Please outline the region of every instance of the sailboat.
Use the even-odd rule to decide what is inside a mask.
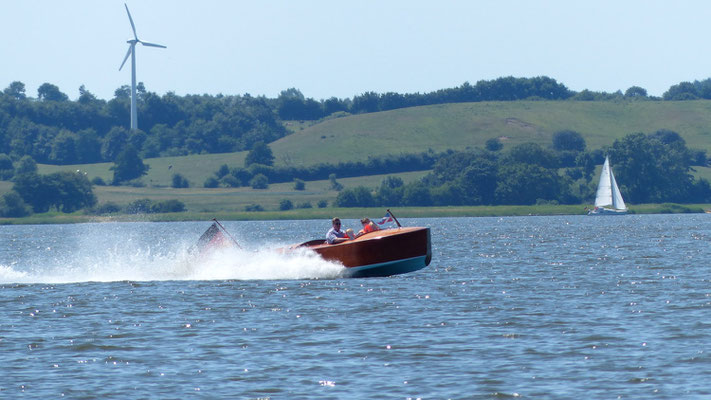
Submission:
[[[606,157],[601,173],[595,201],[595,207],[587,213],[590,215],[622,215],[627,213],[627,208],[621,195],[620,191],[609,163],[609,157]]]

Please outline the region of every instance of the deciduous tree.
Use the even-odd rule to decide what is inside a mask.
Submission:
[[[15,191],[11,191],[4,194],[0,199],[0,216],[12,218],[23,217],[31,214],[31,208],[27,205],[19,194]]]
[[[616,177],[624,196],[629,202],[636,203],[665,202],[686,202],[693,184],[693,177],[690,173],[688,151],[682,141],[671,140],[666,145],[657,135],[648,136],[642,133],[635,133],[615,141],[609,152],[610,160]]]
[[[137,150],[131,145],[127,145],[123,151],[117,156],[114,164],[110,169],[114,171],[113,180],[113,184],[116,185],[126,181],[141,177],[147,173],[149,166],[143,163],[143,161],[139,156]]]
[[[580,152],[584,151],[586,147],[586,143],[584,139],[581,134],[575,131],[569,130],[563,130],[555,133],[552,140],[553,144],[553,148],[558,151],[575,151]]]
[[[58,172],[47,175],[41,175],[34,173],[22,174],[17,177],[13,188],[34,211],[39,213],[48,211],[53,207],[59,211],[66,212],[72,212],[87,207],[93,207],[96,203],[96,197],[93,192],[92,185],[84,173],[68,172]]]
[[[272,166],[274,162],[274,157],[272,152],[268,145],[261,141],[256,143],[248,153],[245,159],[245,167],[248,167],[253,164],[260,164],[270,166]]]
[[[68,96],[60,91],[57,86],[49,83],[43,83],[38,89],[38,99],[44,101],[68,101]]]

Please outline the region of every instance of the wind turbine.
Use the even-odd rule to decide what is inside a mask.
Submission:
[[[136,81],[136,65],[135,48],[137,43],[141,43],[142,45],[150,47],[167,48],[166,46],[142,41],[138,39],[135,26],[129,10],[126,3],[124,3],[132,29],[134,37],[133,39],[127,41],[129,47],[125,57],[119,69],[120,72],[127,60],[130,54],[131,58],[132,73],[131,88],[131,130],[136,130],[137,128]]]

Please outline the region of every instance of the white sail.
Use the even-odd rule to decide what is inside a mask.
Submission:
[[[618,210],[625,210],[626,206],[623,200],[609,163],[609,158],[606,157],[601,173],[596,196],[595,203],[595,207],[609,207]]]
[[[603,207],[612,205],[612,181],[610,178],[610,173],[609,160],[610,159],[606,158],[604,163],[602,169],[598,185],[596,197],[595,202],[595,207]]]
[[[611,184],[612,190],[612,206],[614,209],[621,210],[626,209],[626,206],[622,197],[620,191],[613,173],[610,167],[610,177],[612,185]]]

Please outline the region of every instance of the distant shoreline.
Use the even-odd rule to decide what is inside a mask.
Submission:
[[[117,222],[169,222],[192,221],[209,221],[215,219],[226,221],[292,220],[327,219],[334,217],[358,219],[367,216],[373,218],[383,216],[386,208],[375,207],[373,208],[325,208],[299,209],[284,211],[240,212],[190,212],[151,214],[122,214],[98,216],[94,215],[85,215],[78,212],[70,214],[55,212],[39,214],[21,218],[0,218],[0,225],[59,224]],[[400,218],[485,217],[532,216],[585,215],[585,205],[533,205],[531,206],[464,206],[430,207],[406,207],[392,208],[393,213]],[[661,204],[644,204],[630,206],[630,214],[663,214],[704,213],[711,210],[711,204],[687,204],[663,203]]]

